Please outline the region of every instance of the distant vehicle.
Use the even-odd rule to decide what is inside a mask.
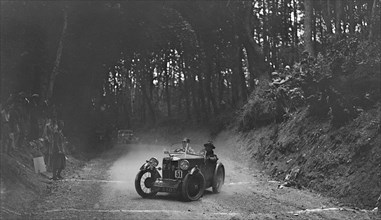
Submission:
[[[117,139],[118,143],[121,144],[137,143],[138,142],[138,138],[134,136],[133,130],[118,130]]]
[[[94,133],[95,137],[94,136],[95,143],[97,148],[102,149],[111,148],[112,146],[112,139],[110,133],[107,129],[101,128],[97,128]]]
[[[153,197],[159,192],[163,192],[176,193],[180,194],[185,201],[197,201],[203,194],[205,189],[212,187],[213,193],[219,193],[224,182],[225,178],[225,172],[224,165],[220,162],[216,161],[212,162],[206,159],[205,155],[186,152],[178,149],[171,152],[169,151],[164,151],[164,153],[168,155],[163,158],[162,168],[158,167],[159,161],[154,157],[151,158],[142,165],[135,179],[135,188],[137,192],[141,197],[146,198]],[[162,169],[162,176],[158,173]]]

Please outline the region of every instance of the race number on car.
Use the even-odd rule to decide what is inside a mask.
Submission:
[[[182,178],[182,171],[180,170],[175,170],[175,178]]]

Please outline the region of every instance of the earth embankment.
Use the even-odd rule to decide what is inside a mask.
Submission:
[[[332,127],[328,119],[318,119],[311,117],[307,117],[307,109],[303,109],[296,112],[286,121],[282,123],[274,123],[245,132],[237,133],[233,138],[225,132],[219,136],[222,142],[229,142],[231,147],[235,148],[252,161],[252,163],[264,170],[269,175],[289,186],[311,189],[328,196],[337,197],[342,204],[364,208],[373,209],[381,192],[381,144],[380,107],[362,112],[358,118],[338,128]]]

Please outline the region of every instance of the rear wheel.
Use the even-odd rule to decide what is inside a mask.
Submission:
[[[157,194],[157,191],[151,189],[156,179],[153,171],[149,170],[142,170],[136,175],[135,182],[135,188],[137,192],[141,197],[146,198],[151,197]]]
[[[214,176],[213,184],[212,188],[214,193],[219,193],[221,190],[222,186],[224,183],[225,175],[225,171],[223,166],[220,166],[217,171],[217,173],[215,177]]]
[[[200,172],[199,172],[192,175],[188,173],[185,177],[182,186],[182,196],[185,201],[195,201],[199,199],[203,194],[205,189],[205,179],[202,173]]]

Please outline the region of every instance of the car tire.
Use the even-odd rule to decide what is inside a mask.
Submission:
[[[198,172],[191,175],[189,172],[185,177],[181,187],[181,192],[183,200],[188,201],[195,201],[199,199],[203,194],[205,189],[205,179],[202,173]]]
[[[137,192],[141,197],[146,198],[152,197],[156,195],[157,193],[157,191],[152,190],[153,183],[157,180],[156,179],[154,176],[155,176],[154,171],[150,170],[140,170],[136,176],[135,181],[135,188]]]
[[[224,183],[225,175],[225,171],[223,166],[219,166],[215,176],[213,180],[213,184],[212,189],[214,193],[219,193],[221,190],[222,186]]]

